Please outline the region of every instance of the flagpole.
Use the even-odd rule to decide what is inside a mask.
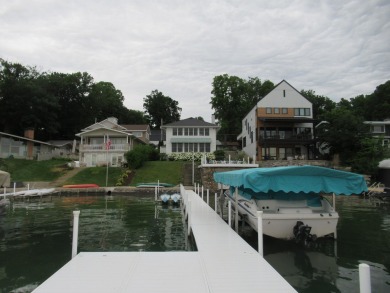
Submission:
[[[110,149],[108,134],[106,137],[106,145],[105,143],[106,151],[106,188],[108,185],[108,153],[109,147]]]

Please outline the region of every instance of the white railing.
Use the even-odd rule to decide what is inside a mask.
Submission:
[[[83,144],[79,146],[82,151],[106,151],[106,145],[104,144],[92,144],[86,145],[88,144]],[[126,151],[130,150],[130,146],[127,144],[111,144],[109,150],[110,151]]]

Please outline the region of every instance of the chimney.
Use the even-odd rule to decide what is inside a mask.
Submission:
[[[215,124],[215,116],[213,113],[211,116],[211,123],[214,124]]]
[[[24,133],[24,137],[31,139],[34,139],[34,129],[32,128],[29,128],[25,129]]]
[[[33,141],[27,141],[27,159],[33,159],[33,155],[34,143]],[[34,129],[32,128],[26,128],[24,132],[24,137],[25,137],[32,140],[34,139]]]

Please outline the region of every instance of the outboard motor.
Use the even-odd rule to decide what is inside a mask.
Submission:
[[[297,221],[297,222],[293,229],[293,233],[295,238],[296,243],[301,243],[306,245],[307,243],[315,241],[317,239],[316,235],[314,235],[310,234],[311,230],[311,226],[310,228],[307,224],[306,226],[302,221]]]

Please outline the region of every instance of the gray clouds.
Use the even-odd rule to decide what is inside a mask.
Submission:
[[[63,1],[51,0],[14,1],[0,0],[0,57],[8,61],[37,66],[44,71],[74,72],[85,71],[91,74],[96,80],[112,82],[126,96],[125,105],[129,108],[142,111],[143,98],[155,89],[177,101],[183,109],[182,118],[193,116],[202,116],[209,121],[212,111],[210,107],[211,85],[214,76],[226,73],[244,78],[257,77],[277,83],[284,78],[298,89],[311,89],[336,101],[343,97],[348,99],[360,94],[372,93],[375,87],[389,79],[390,63],[389,21],[390,2],[353,0],[347,1],[232,1],[177,1],[173,0],[159,1],[89,1]]]

